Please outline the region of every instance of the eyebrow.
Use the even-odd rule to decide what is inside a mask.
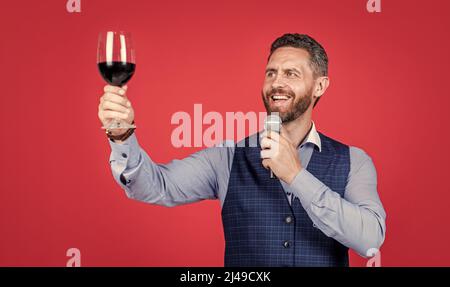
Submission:
[[[300,74],[301,74],[301,71],[296,68],[287,68],[289,69],[285,69],[285,71],[294,71]]]
[[[286,68],[288,69],[283,69],[284,72],[289,71],[294,71],[300,74],[301,74],[301,71],[295,68]],[[265,72],[267,73],[268,72],[274,72],[278,71],[274,68],[267,68]]]

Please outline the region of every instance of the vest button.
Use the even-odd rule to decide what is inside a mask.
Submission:
[[[292,223],[293,219],[291,216],[287,216],[285,219],[285,222],[288,224]]]
[[[289,248],[291,244],[290,241],[285,241],[283,244],[283,245],[285,248]]]

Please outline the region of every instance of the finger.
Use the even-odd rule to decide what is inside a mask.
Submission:
[[[263,159],[262,162],[262,166],[263,164],[264,168],[269,169],[271,164],[271,159]]]
[[[268,137],[263,137],[260,142],[261,149],[266,149],[270,148],[270,139],[266,138]]]
[[[259,141],[261,144],[262,139],[268,136],[265,135],[267,135],[265,131],[259,134]]]
[[[280,134],[277,132],[269,130],[267,133],[267,137],[277,142],[279,141]]]
[[[277,142],[267,137],[265,137],[260,141],[260,145],[262,149],[270,149],[274,147],[274,146],[278,144]]]
[[[273,139],[269,139],[270,143],[270,151],[271,149],[274,153],[275,156],[278,152],[280,148],[280,142],[274,141]]]
[[[279,143],[270,138],[266,137],[265,137],[261,139],[260,144],[261,148],[263,149],[267,149],[267,148],[271,149],[276,148],[279,144]]]
[[[274,157],[275,153],[275,151],[271,149],[267,149],[265,150],[261,150],[260,155],[262,159],[270,159]]]
[[[266,138],[273,139],[274,141],[278,141],[278,140],[280,136],[280,134],[275,131],[267,130],[264,131],[264,132],[260,134],[260,139],[264,138],[262,137],[268,137]]]
[[[104,101],[101,108],[104,110],[109,110],[116,111],[124,113],[128,113],[130,112],[129,108],[123,106],[123,105],[115,103],[116,102],[108,101]]]
[[[104,92],[107,93],[112,93],[120,95],[125,95],[126,91],[127,90],[120,87],[110,85],[106,85],[104,88]]]
[[[125,119],[129,116],[125,113],[123,113],[114,111],[106,110],[107,111],[102,111],[102,114],[103,118],[108,119]]]
[[[114,102],[118,104],[120,104],[126,107],[128,106],[129,108],[131,105],[131,104],[128,99],[116,94],[107,92],[103,96],[103,100],[106,101],[106,100]]]
[[[265,129],[263,132],[259,134],[259,138],[262,139],[263,137],[267,137],[267,132]]]

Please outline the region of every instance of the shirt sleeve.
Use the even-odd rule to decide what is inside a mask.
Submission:
[[[120,144],[114,142],[108,139],[111,147],[111,152],[109,161],[114,179],[125,191],[128,197],[143,202],[171,207],[178,205],[190,203],[206,199],[217,199],[217,177],[216,169],[220,169],[221,153],[223,148],[213,147],[202,150],[187,157],[181,160],[174,160],[167,164],[156,164],[140,146],[137,141],[136,134],[132,134],[127,140]]]
[[[363,257],[368,257],[367,252],[373,248],[379,249],[384,241],[386,230],[385,220],[386,214],[377,192],[377,174],[372,160],[362,149],[350,147],[351,166],[343,198],[324,184],[304,168],[297,175],[289,187],[298,198],[315,225],[318,228],[328,236],[333,238],[342,244],[354,250]]]

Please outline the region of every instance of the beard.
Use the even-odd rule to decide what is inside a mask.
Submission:
[[[266,96],[262,91],[262,96],[265,108],[268,114],[270,114],[274,112],[278,113],[283,123],[292,121],[296,119],[305,113],[311,104],[312,100],[312,88],[304,95],[300,97],[296,97],[295,93],[289,89],[284,90],[280,88],[274,88],[269,91]],[[277,106],[271,107],[270,102],[273,94],[289,96],[292,100],[287,109],[283,111]]]

